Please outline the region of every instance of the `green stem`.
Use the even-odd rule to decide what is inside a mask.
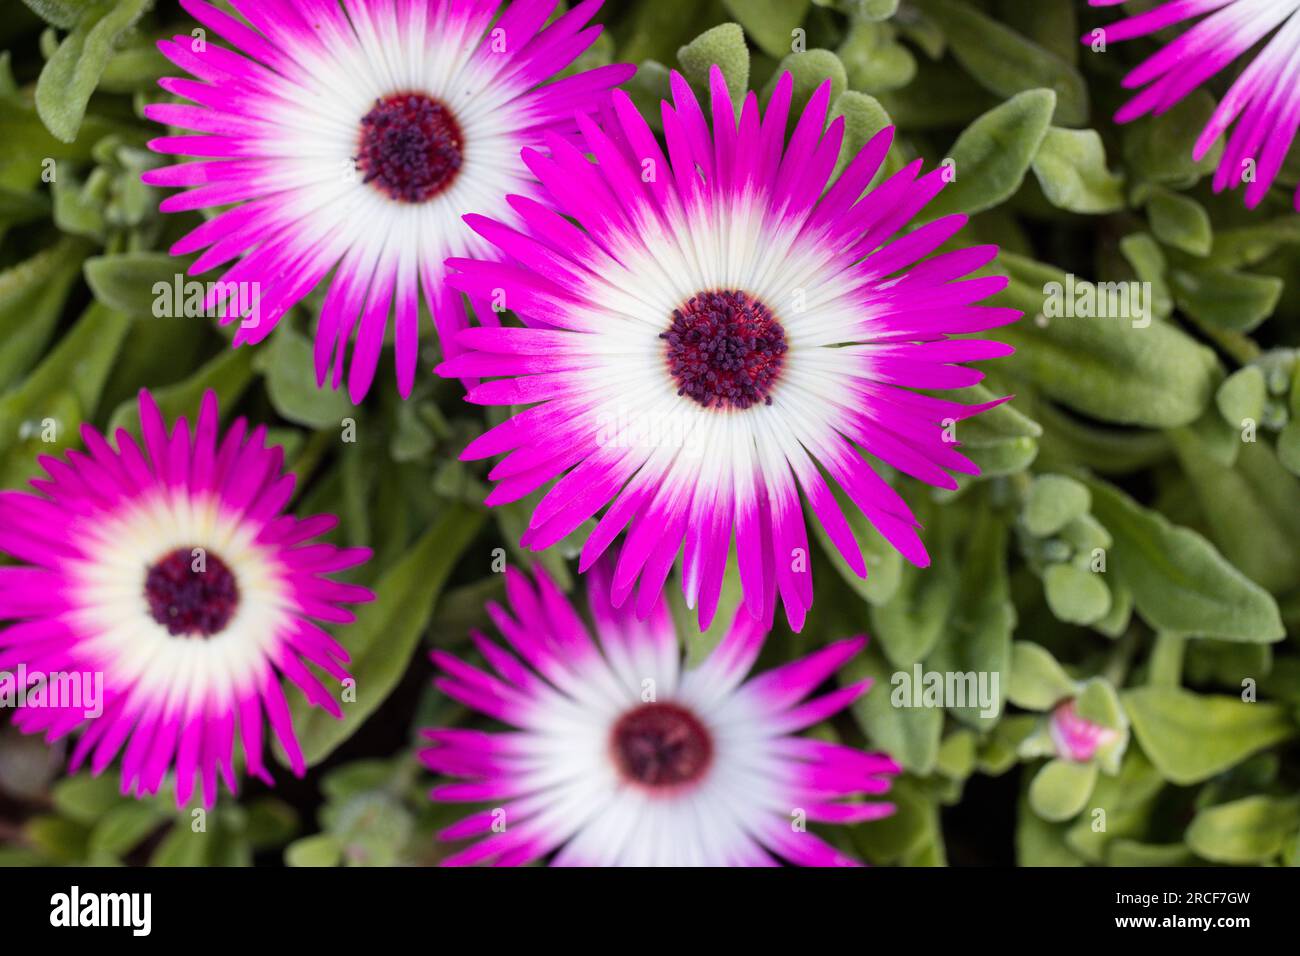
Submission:
[[[335,436],[330,429],[322,429],[313,433],[306,442],[289,469],[297,478],[292,501],[296,499],[301,492],[308,484],[308,480],[315,471]]]
[[[1180,635],[1162,631],[1157,635],[1150,661],[1150,668],[1148,682],[1151,686],[1176,687],[1181,684],[1181,680],[1186,639]]]
[[[1193,317],[1192,320],[1203,334],[1210,338],[1226,353],[1232,356],[1240,365],[1245,366],[1259,357],[1262,351],[1252,339],[1242,333],[1221,329]]]

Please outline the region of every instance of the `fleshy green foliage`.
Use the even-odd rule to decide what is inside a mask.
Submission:
[[[641,68],[627,88],[654,127],[672,68],[701,90],[717,63],[737,104],[752,89],[764,102],[782,69],[794,73],[796,105],[829,78],[833,114],[846,120],[841,167],[880,128],[898,124],[881,179],[915,158],[948,166],[950,182],[917,222],[960,211],[972,219],[951,246],[996,242],[1003,252],[986,270],[1009,278],[998,303],[1025,311],[1024,321],[992,333],[1018,349],[958,400],[1016,399],[949,430],[983,474],[942,493],[889,473],[924,523],[931,567],[908,566],[852,506],[844,507],[871,573],[860,581],[819,531],[813,554],[817,599],[802,635],[778,626],[764,657],[773,664],[832,639],[867,630],[873,643],[839,678],[875,677],[876,689],[817,735],[890,751],[906,770],[891,796],[899,811],[887,820],[825,830],[827,838],[875,863],[1075,865],[1298,864],[1300,683],[1300,429],[1300,218],[1291,207],[1295,159],[1257,210],[1209,187],[1221,147],[1194,161],[1190,147],[1226,89],[1218,79],[1163,114],[1120,127],[1111,122],[1126,71],[1153,48],[1143,40],[1095,53],[1078,38],[1118,14],[1070,0],[628,0],[602,14],[609,29],[581,65],[631,60]],[[170,794],[139,803],[119,796],[115,777],[67,776],[44,743],[0,729],[0,863],[331,866],[434,862],[445,852],[431,837],[463,812],[427,801],[428,777],[413,758],[418,728],[474,719],[429,687],[428,649],[465,649],[470,628],[491,629],[482,605],[502,597],[504,564],[542,562],[568,590],[580,590],[569,541],[538,557],[517,548],[528,507],[484,508],[485,466],[459,463],[457,453],[491,422],[430,372],[439,349],[429,340],[411,400],[397,400],[387,371],[362,407],[316,386],[310,347],[323,293],[317,289],[259,347],[230,350],[229,333],[203,317],[155,317],[156,283],[172,284],[187,264],[165,252],[201,215],[161,216],[139,173],[159,162],[143,145],[157,131],[140,119],[142,104],[167,99],[154,81],[168,69],[152,40],[194,28],[171,0],[24,0],[0,32],[0,243],[0,486],[19,487],[37,471],[36,457],[78,447],[80,424],[138,429],[133,394],[148,386],[168,416],[193,415],[204,389],[216,389],[225,413],[267,423],[299,478],[294,509],[340,515],[335,542],[373,547],[376,559],[351,575],[381,597],[337,636],[350,650],[357,687],[340,689],[346,719],[336,722],[289,693],[308,766],[308,784],[274,792],[254,783],[207,815],[174,809]],[[914,677],[971,673],[997,676],[989,701],[899,698]],[[730,579],[716,626],[700,635],[674,597],[674,611],[693,661],[715,644],[738,595]],[[1063,753],[1059,731],[1070,713],[1103,733],[1096,752]],[[954,815],[947,831],[942,809],[969,801],[977,812]],[[969,789],[972,776],[1002,779]]]

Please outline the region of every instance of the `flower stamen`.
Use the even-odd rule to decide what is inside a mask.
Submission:
[[[678,386],[678,394],[687,396],[707,408],[729,406],[743,410],[757,403],[771,404],[770,390],[780,371],[787,347],[784,329],[765,305],[742,291],[702,292],[674,311],[671,326],[659,336],[667,342],[666,354],[670,371]]]
[[[179,548],[168,553],[147,570],[144,587],[144,595],[153,619],[168,630],[172,636],[207,638],[224,630],[239,604],[240,593],[235,575],[221,558],[210,552],[199,553],[201,549]]]
[[[393,201],[408,203],[425,202],[447,189],[456,177],[463,160],[463,141],[460,127],[446,106],[421,93],[398,93],[377,101],[361,121],[359,153],[353,160],[365,183],[371,183]]]

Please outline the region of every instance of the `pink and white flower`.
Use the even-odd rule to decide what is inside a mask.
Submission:
[[[867,575],[861,551],[830,482],[909,560],[923,567],[929,560],[910,508],[866,456],[935,486],[956,488],[951,471],[977,474],[977,467],[955,449],[950,425],[983,410],[910,390],[960,388],[978,382],[983,374],[959,363],[1009,354],[1002,342],[952,337],[1010,323],[1020,312],[975,304],[1005,287],[1003,276],[963,279],[997,255],[990,245],[934,253],[961,229],[967,216],[949,214],[892,240],[943,187],[946,168],[921,176],[918,159],[866,192],[890,148],[892,127],[874,136],[828,190],[845,131],[841,117],[826,128],[830,81],[818,88],[786,143],[793,83],[782,75],[763,116],[750,92],[737,123],[722,73],[711,74],[713,130],[685,79],[671,75],[674,105],[662,104],[667,155],[627,96],[617,90],[602,122],[579,117],[583,146],[548,134],[545,153],[525,149],[524,160],[546,188],[553,208],[522,196],[509,198],[522,226],[475,214],[466,221],[498,250],[499,260],[453,258],[449,283],[477,297],[497,292],[528,326],[467,329],[457,340],[469,350],[438,367],[442,376],[501,377],[470,389],[467,400],[485,405],[533,405],[469,444],[465,459],[506,455],[492,471],[491,505],[515,501],[554,482],[534,510],[523,544],[537,550],[555,544],[605,509],[581,550],[585,570],[627,529],[612,579],[613,603],[620,607],[638,584],[637,613],[649,614],[680,552],[684,593],[705,626],[714,615],[730,550],[736,551],[746,604],[759,620],[772,621],[778,591],[793,628],[800,628],[813,598],[803,500],[857,575]]]
[[[143,179],[153,185],[186,189],[162,201],[162,211],[202,210],[231,205],[172,246],[175,256],[202,251],[189,271],[195,276],[236,260],[209,292],[206,305],[228,322],[241,317],[234,344],[262,341],[288,310],[331,274],[316,335],[317,382],[339,388],[347,364],[347,389],[354,402],[368,393],[386,339],[395,346],[397,386],[409,396],[418,362],[420,291],[445,345],[469,320],[460,294],[442,282],[446,256],[482,254],[488,247],[460,222],[467,211],[506,217],[505,194],[536,190],[518,159],[520,147],[540,141],[544,133],[572,135],[574,110],[587,109],[635,70],[629,65],[612,65],[553,79],[595,41],[601,27],[587,25],[602,0],[586,0],[544,28],[558,0],[515,0],[499,11],[500,0],[323,0],[231,0],[242,20],[203,0],[181,0],[181,5],[206,29],[230,42],[234,50],[186,35],[158,43],[166,57],[195,78],[162,78],[164,90],[193,102],[149,105],[147,117],[192,133],[155,138],[152,150],[202,159],[147,172]],[[224,304],[238,283],[257,283],[257,313],[237,315]]]
[[[186,805],[199,776],[205,806],[214,804],[219,776],[233,793],[236,728],[248,773],[271,782],[263,758],[264,725],[269,722],[298,776],[305,770],[281,682],[286,678],[302,690],[309,702],[341,717],[339,703],[306,664],[313,664],[338,681],[348,680],[346,650],[311,618],[343,624],[354,618],[342,605],[373,599],[369,590],[325,577],[368,560],[368,548],[340,548],[315,540],[337,522],[331,515],[300,519],[284,513],[296,480],[282,471],[282,449],[265,445],[266,429],[238,420],[220,437],[216,396],[206,393],[193,431],[182,417],[170,433],[151,395],[142,391],[139,402],[143,446],[119,428],[116,450],[89,425],[81,428],[86,451],[41,459],[48,476],[31,482],[35,492],[0,491],[0,551],[22,563],[0,568],[0,619],[14,622],[0,631],[0,671],[21,667],[30,674],[102,674],[102,714],[90,719],[83,709],[66,706],[15,710],[14,725],[53,741],[81,729],[70,760],[73,771],[85,763],[98,775],[122,752],[122,793],[153,794],[174,775],[177,805]]]
[[[1074,762],[1086,762],[1092,759],[1099,749],[1110,745],[1121,737],[1120,731],[1089,721],[1078,714],[1075,699],[1066,699],[1053,710],[1048,724],[1049,734],[1059,756]]]
[[[550,855],[554,865],[773,865],[779,859],[802,865],[852,865],[858,862],[807,829],[808,821],[845,824],[877,819],[893,813],[892,804],[857,799],[885,793],[900,767],[887,756],[796,734],[843,710],[869,689],[869,679],[808,698],[867,643],[865,637],[838,641],[812,654],[744,681],[764,643],[765,631],[742,609],[716,648],[697,666],[684,666],[670,612],[661,599],[644,621],[609,604],[608,569],[602,561],[588,575],[588,598],[597,641],[563,593],[539,570],[535,589],[519,571],[507,571],[509,610],[493,604],[487,610],[515,653],[475,632],[473,641],[493,674],[440,650],[432,656],[443,673],[434,684],[451,698],[517,729],[502,732],[454,727],[423,732],[434,745],[420,754],[427,767],[463,780],[434,787],[433,800],[489,804],[440,834],[445,841],[481,837],[444,863],[519,865]]]
[[[1300,0],[1170,0],[1152,9],[1106,26],[1101,32],[1108,43],[1146,36],[1206,15],[1126,75],[1122,85],[1138,93],[1116,113],[1115,121],[1125,123],[1144,115],[1163,113],[1264,40],[1260,53],[1235,79],[1194,145],[1193,157],[1200,161],[1231,126],[1225,149],[1212,182],[1216,193],[1246,183],[1245,204],[1252,209],[1260,203],[1273,183],[1300,127]],[[1092,6],[1114,6],[1123,0],[1089,0]],[[1094,37],[1087,34],[1082,42],[1092,45]],[[1300,210],[1300,189],[1293,200]]]

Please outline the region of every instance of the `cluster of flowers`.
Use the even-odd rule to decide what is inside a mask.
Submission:
[[[424,762],[459,781],[436,787],[433,799],[488,804],[441,835],[471,842],[448,862],[623,864],[853,863],[803,825],[877,819],[896,764],[888,757],[796,734],[849,706],[868,681],[812,696],[865,642],[845,639],[746,682],[780,602],[797,631],[813,600],[804,505],[857,574],[868,572],[840,502],[849,501],[912,563],[929,560],[909,506],[865,456],[942,489],[978,469],[947,440],[951,424],[984,410],[918,392],[969,386],[982,377],[964,363],[1007,354],[1004,344],[968,336],[1018,319],[1017,311],[981,305],[1006,280],[971,276],[996,257],[995,246],[948,247],[966,217],[952,214],[906,231],[945,180],[916,161],[881,177],[893,130],[879,132],[834,177],[845,134],[842,118],[827,125],[829,82],[796,109],[791,76],[781,76],[764,109],[750,92],[737,109],[716,67],[703,106],[686,80],[674,73],[659,138],[619,86],[635,69],[617,64],[559,77],[597,37],[592,0],[553,20],[550,0],[297,0],[231,0],[242,21],[203,0],[181,0],[191,16],[234,48],[177,37],[158,46],[189,78],[160,81],[181,102],[149,106],[148,117],[186,132],[153,140],[155,151],[200,158],[145,174],[151,185],[182,189],[162,202],[164,212],[224,207],[174,246],[198,274],[234,260],[215,290],[260,283],[260,321],[240,324],[235,344],[263,340],[287,311],[329,276],[316,336],[316,376],[360,401],[371,387],[385,340],[393,342],[398,390],[407,397],[416,376],[421,301],[432,315],[444,357],[437,373],[463,381],[473,404],[529,406],[469,444],[465,459],[496,457],[490,506],[545,489],[521,543],[544,550],[600,514],[580,553],[594,632],[547,576],[507,572],[508,608],[487,608],[511,650],[476,632],[472,641],[492,673],[437,652],[441,691],[514,730],[430,729]],[[31,492],[0,492],[0,549],[18,561],[0,572],[0,668],[103,673],[103,714],[56,707],[18,711],[16,725],[54,741],[78,731],[70,762],[100,773],[121,754],[122,791],[151,795],[173,780],[178,804],[237,788],[236,750],[247,773],[268,780],[263,733],[268,723],[298,775],[305,771],[281,681],[337,716],[340,705],[308,665],[343,682],[349,655],[316,621],[345,625],[371,592],[328,577],[368,559],[369,552],[319,541],[336,519],[285,514],[295,485],[263,429],[238,420],[222,434],[215,396],[205,396],[196,421],[167,424],[148,392],[140,395],[140,440],[119,429],[114,444],[85,426],[84,451],[46,459]],[[1256,0],[1179,0],[1113,28],[1118,40],[1218,6],[1224,8],[1129,78],[1151,86],[1125,113],[1166,107],[1224,62],[1190,57],[1235,28],[1243,47],[1299,4]],[[1254,151],[1266,125],[1296,130],[1295,82],[1269,93],[1260,83],[1300,25],[1292,18],[1253,72],[1244,75],[1205,133],[1209,142],[1253,99],[1228,152]],[[728,561],[736,561],[744,599],[723,639],[701,664],[685,669],[663,591],[673,565],[702,628],[714,618]],[[629,411],[675,422],[691,442],[615,442],[601,436]],[[1265,151],[1264,173],[1276,172],[1279,151]]]

